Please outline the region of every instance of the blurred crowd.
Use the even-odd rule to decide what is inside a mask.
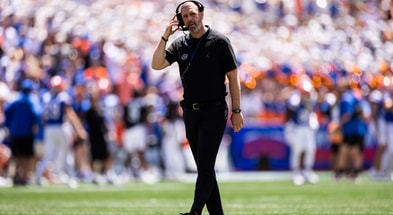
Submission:
[[[21,98],[20,94],[29,94],[39,122],[33,124],[35,158],[30,159],[31,167],[27,168],[20,164],[22,171],[29,171],[18,176],[18,164],[12,174],[14,184],[28,184],[33,179],[41,184],[64,181],[75,187],[75,178],[98,183],[120,183],[119,173],[129,175],[124,177],[140,178],[147,182],[153,182],[163,177],[175,179],[182,173],[195,170],[189,156],[177,102],[181,99],[182,91],[176,64],[163,71],[154,71],[149,67],[153,50],[167,22],[175,12],[179,0],[148,0],[140,1],[112,0],[66,0],[62,1],[0,0],[0,67],[0,95],[2,138],[7,145],[8,136],[5,111],[9,105]],[[304,83],[309,83],[320,104],[332,95],[339,101],[339,90],[344,82],[360,91],[364,98],[371,98],[371,92],[378,90],[383,94],[390,94],[393,86],[393,2],[389,0],[352,1],[330,0],[307,1],[263,0],[247,1],[237,0],[214,0],[204,2],[206,23],[230,38],[238,58],[242,87],[242,108],[248,124],[261,124],[271,122],[285,123],[286,102],[294,90],[304,87]],[[60,127],[67,145],[50,147],[55,154],[48,154],[48,127],[52,127],[48,117],[56,101],[64,115],[64,121],[56,121]],[[327,123],[329,117],[317,108],[320,123]],[[72,115],[76,115],[83,128],[79,128]],[[0,173],[5,177],[10,171],[4,171]],[[7,150],[2,147],[2,154],[7,154]],[[224,164],[222,169],[228,169],[229,164]],[[98,140],[95,132],[103,136]]]

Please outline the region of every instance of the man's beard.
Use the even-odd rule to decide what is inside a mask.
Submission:
[[[190,32],[198,32],[200,28],[200,25],[196,24],[198,23],[194,23],[190,25],[189,26],[188,28]]]

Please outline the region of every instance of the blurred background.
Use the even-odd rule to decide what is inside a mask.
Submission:
[[[289,170],[289,148],[282,133],[285,121],[286,101],[293,90],[303,86],[304,81],[311,84],[316,102],[320,104],[332,95],[336,95],[342,83],[359,87],[364,97],[368,98],[373,90],[380,89],[391,92],[393,65],[393,2],[389,0],[211,0],[202,2],[205,7],[205,24],[228,36],[237,55],[242,88],[242,110],[245,117],[245,127],[234,135],[229,125],[217,162],[217,171]],[[164,158],[178,153],[170,150],[163,150],[166,135],[170,134],[171,130],[165,132],[164,124],[168,119],[169,105],[181,100],[182,91],[176,64],[162,71],[153,71],[150,66],[153,51],[180,0],[0,0],[0,67],[1,104],[6,105],[21,88],[23,79],[31,79],[36,83],[35,90],[38,95],[50,89],[50,79],[58,75],[64,79],[64,89],[72,95],[82,92],[88,95],[91,90],[91,83],[96,83],[102,96],[110,94],[118,98],[110,103],[114,108],[111,114],[115,137],[113,143],[114,170],[122,174],[128,156],[123,137],[126,126],[124,120],[124,110],[138,93],[142,93],[145,106],[149,107],[147,120],[157,128],[147,139],[145,157],[148,163],[165,172],[167,164]],[[315,169],[326,170],[331,169],[331,142],[328,136],[329,116],[318,106],[315,110],[320,125],[316,137],[317,147]],[[174,150],[180,150],[184,164],[180,171],[195,171],[184,136],[180,135]],[[370,131],[366,139],[364,167],[368,168],[372,166],[377,146],[375,134]],[[170,41],[184,33],[179,31],[171,37]],[[181,115],[181,110],[176,109],[175,115]]]

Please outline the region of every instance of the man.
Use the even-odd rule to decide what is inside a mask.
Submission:
[[[352,85],[348,85],[347,90],[343,95],[340,102],[340,117],[343,135],[343,142],[339,149],[338,170],[335,176],[339,181],[343,176],[345,174],[352,180],[356,182],[360,173],[362,172],[363,164],[363,154],[365,139],[368,127],[368,122],[370,118],[371,110],[362,93],[360,84],[356,83],[352,83]]]
[[[145,156],[148,147],[147,140],[147,136],[148,114],[148,108],[146,104],[145,97],[145,93],[141,90],[135,90],[132,100],[125,105],[123,113],[123,119],[125,127],[125,130],[123,134],[123,146],[125,151],[130,158],[130,163],[133,168],[133,174],[137,177],[141,177],[142,173],[148,170],[150,166]],[[135,161],[138,165],[132,165]]]
[[[316,145],[316,132],[319,127],[319,125],[315,111],[316,103],[314,94],[315,92],[312,86],[311,81],[308,77],[302,74],[300,84],[292,93],[288,99],[287,104],[287,113],[285,127],[286,140],[290,148],[290,166],[293,172],[293,184],[299,186],[307,182],[314,184],[319,181],[319,177],[314,173],[313,169],[315,161]]]
[[[152,68],[158,70],[165,68],[177,61],[184,91],[182,105],[187,138],[197,167],[198,174],[195,187],[194,200],[190,212],[182,215],[200,215],[205,205],[210,214],[219,215],[224,214],[214,168],[217,154],[228,119],[228,108],[225,98],[227,94],[225,82],[227,77],[229,87],[232,109],[231,121],[234,131],[238,132],[243,126],[243,116],[240,109],[240,86],[235,55],[228,38],[204,25],[203,21],[204,15],[204,6],[198,1],[184,1],[177,7],[176,14],[172,16],[154,52],[152,62]],[[168,38],[179,29],[184,30],[189,30],[190,33],[178,38],[166,49]]]
[[[368,132],[371,137],[374,137],[377,145],[377,150],[375,155],[373,164],[371,167],[369,172],[372,179],[382,179],[386,177],[385,172],[381,168],[381,163],[384,152],[385,153],[387,145],[387,122],[392,120],[391,116],[393,116],[388,108],[386,108],[388,104],[392,104],[387,92],[383,92],[386,90],[380,89],[374,89],[370,93],[367,98],[370,103],[371,111],[371,119],[368,126]]]
[[[86,182],[91,181],[93,176],[89,158],[88,153],[89,155],[89,150],[88,141],[81,139],[75,132],[72,136],[72,147],[75,161],[75,165],[76,173],[80,179]],[[70,94],[71,98],[71,105],[79,119],[84,127],[87,127],[85,120],[85,111],[90,105],[89,101],[87,97],[87,92],[86,81],[82,78],[76,78],[76,81]]]
[[[377,141],[378,147],[374,165],[370,171],[372,179],[383,180],[389,179],[393,180],[392,176],[393,166],[393,98],[392,93],[387,90],[381,96],[381,100],[378,104],[381,106],[379,111],[380,115],[376,117],[377,131]]]
[[[10,146],[15,163],[16,171],[13,180],[14,185],[27,185],[30,181],[32,172],[34,168],[34,141],[36,132],[38,131],[39,115],[38,111],[39,107],[38,97],[34,96],[32,92],[33,90],[33,81],[27,79],[22,82],[21,88],[21,92],[18,98],[7,106],[5,112],[5,125],[8,129],[9,133]]]
[[[87,127],[90,146],[90,152],[91,158],[90,158],[94,174],[93,182],[99,184],[106,182],[110,184],[119,185],[115,174],[112,168],[113,166],[113,151],[111,148],[115,143],[115,134],[113,117],[109,116],[108,112],[115,113],[118,102],[117,97],[108,99],[112,101],[109,102],[105,100],[113,96],[102,91],[105,89],[98,87],[99,83],[92,83],[92,87],[90,91],[89,102],[90,100],[90,106],[85,113],[85,119]]]
[[[71,143],[65,128],[68,128],[66,119],[71,124],[73,130],[80,139],[85,140],[87,136],[86,132],[80,120],[71,105],[70,96],[65,90],[65,85],[63,77],[56,75],[50,79],[50,91],[44,94],[43,99],[44,104],[43,115],[44,136],[43,138],[45,153],[43,157],[40,161],[37,167],[36,172],[37,181],[39,185],[44,185],[43,176],[45,171],[51,163],[53,166],[52,173],[54,173],[55,179],[61,177],[62,182],[66,182],[72,189],[77,186],[76,182],[74,179],[74,167],[67,162],[67,156],[69,156]]]

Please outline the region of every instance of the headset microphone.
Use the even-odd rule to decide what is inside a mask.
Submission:
[[[177,6],[176,11],[176,16],[178,21],[179,21],[178,25],[181,30],[185,31],[189,30],[185,25],[184,21],[183,21],[180,9],[183,4],[187,2],[192,2],[198,6],[198,11],[200,12],[204,11],[204,6],[201,2],[194,0],[190,0],[188,1],[184,1]]]

